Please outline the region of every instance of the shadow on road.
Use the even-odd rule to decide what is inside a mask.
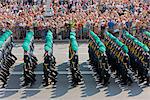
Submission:
[[[5,91],[4,89],[4,91],[0,91],[0,98],[4,98],[9,97],[17,93],[20,88],[21,90],[23,87],[21,85],[21,80],[20,78],[22,77],[22,73],[18,74],[11,74],[9,77],[7,86],[4,88],[9,90]],[[33,85],[29,87],[25,87],[24,89],[38,89],[43,87],[41,85],[42,81],[42,75],[40,74],[36,74],[36,81]],[[24,90],[23,93],[24,96],[22,97],[24,98],[28,96],[29,98],[29,96],[33,96],[40,92],[40,90]],[[13,70],[13,72],[22,72],[23,68],[23,64],[18,64],[20,65],[16,65]],[[41,72],[42,70],[42,64],[41,64],[37,65],[36,71],[38,69],[40,69]],[[13,90],[14,88],[15,90]],[[19,89],[17,90],[15,89]]]
[[[100,92],[100,90],[96,88],[97,84],[96,84],[95,80],[92,75],[88,74],[90,75],[81,75],[83,76],[83,80],[84,82],[81,88],[82,94],[81,98],[82,97],[85,97],[94,95]],[[91,86],[91,84],[92,84],[92,85]]]
[[[33,89],[39,89],[43,88],[42,79],[43,81],[42,75],[40,74],[36,74],[36,78],[34,79],[36,79],[35,83],[31,86],[24,88],[27,89],[31,89],[31,90],[27,90],[23,91],[22,95],[23,93],[23,96],[21,98],[31,97],[39,93],[41,90],[32,90]],[[41,63],[37,65],[35,71],[35,72],[38,71],[42,72],[43,70],[43,63]]]
[[[68,92],[70,84],[68,81],[68,80],[67,76],[69,75],[59,74],[58,73],[56,87],[54,88],[53,86],[52,90],[52,94],[51,98],[56,98],[60,97],[64,95]],[[66,68],[70,68],[69,67],[67,63],[66,61],[65,63],[63,63],[57,66],[59,72],[60,71],[66,71]]]
[[[0,99],[2,99],[8,97],[9,97],[16,94],[18,91],[0,91]]]
[[[80,97],[85,97],[94,95],[100,92],[100,90],[96,88],[97,85],[95,80],[93,76],[91,75],[93,74],[84,74],[84,75],[81,73],[83,77],[83,84],[81,86],[82,96]],[[87,62],[84,62],[80,64],[80,70],[83,71],[90,71],[90,68],[89,70]]]
[[[106,90],[103,91],[106,91],[106,96],[110,97],[108,96],[114,96],[119,95],[122,91],[122,89],[120,88],[118,83],[115,83],[115,79],[111,78],[110,80],[110,84],[108,86]]]
[[[20,89],[21,88],[20,85],[20,79],[21,75],[14,75],[12,73],[9,77],[8,82],[7,80],[7,84],[5,88],[6,89]],[[13,91],[8,91],[10,90],[5,91],[7,90],[3,90],[1,91],[0,92],[0,98],[4,98],[9,97],[17,93],[18,91],[17,90]],[[12,67],[13,72],[15,70],[17,69],[15,68],[19,68],[21,71],[22,69],[23,64],[19,64],[14,67]]]
[[[138,83],[135,82],[130,85],[132,86],[123,85],[119,85],[119,83],[115,83],[115,80],[113,79],[112,78],[108,87],[105,91],[107,91],[106,95],[107,93],[107,96],[115,96],[119,94],[123,91],[127,91],[128,92],[128,96],[130,97],[135,96],[137,96],[143,92],[142,86],[141,88],[138,84]]]
[[[142,93],[143,91],[143,89],[137,84],[139,83],[133,83],[132,85],[128,87],[128,91],[129,89],[128,95],[129,97],[136,96]]]
[[[22,72],[23,70],[23,63],[20,64],[15,66],[16,67],[12,70],[15,72]],[[41,63],[37,65],[35,71],[42,71],[43,69],[42,70],[43,67],[43,63]]]

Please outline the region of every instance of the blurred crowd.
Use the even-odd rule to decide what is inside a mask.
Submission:
[[[50,29],[56,34],[55,38],[68,38],[69,33],[71,30],[75,30],[77,34],[77,38],[82,38],[87,36],[86,34],[86,30],[87,28],[92,30],[97,34],[98,34],[106,29],[111,32],[121,32],[122,29],[126,29],[134,35],[135,35],[141,31],[146,30],[150,31],[150,4],[149,0],[50,0],[50,3],[48,8],[46,7],[47,1],[45,0],[2,0],[0,4],[0,25],[1,31],[5,30],[7,28],[14,30],[16,34],[16,38],[21,35],[22,39],[24,34],[23,33],[27,30],[31,28],[33,28],[37,34],[37,38],[39,38],[44,35],[45,30],[44,32],[43,30]]]

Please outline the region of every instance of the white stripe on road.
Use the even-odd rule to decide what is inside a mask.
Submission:
[[[61,75],[65,74],[63,75],[71,74],[70,71],[58,71],[58,74],[63,74]],[[85,75],[92,74],[94,73],[91,71],[80,71],[82,75],[83,74]],[[11,72],[12,75],[19,75],[23,74],[23,72]],[[37,74],[43,74],[43,72],[41,71],[37,71],[33,73]]]
[[[21,88],[23,89],[0,89],[0,92],[9,91],[40,91],[50,89],[48,88],[43,88],[39,89],[40,88],[35,89],[37,88],[33,89]]]

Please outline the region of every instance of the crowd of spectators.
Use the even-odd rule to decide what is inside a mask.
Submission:
[[[75,30],[77,34],[77,38],[81,39],[83,38],[87,38],[87,34],[86,29],[89,28],[95,32],[96,34],[101,35],[104,30],[107,29],[113,33],[118,32],[120,33],[123,29],[126,29],[134,35],[134,36],[144,30],[148,30],[149,32],[150,26],[150,4],[149,0],[50,0],[50,4],[48,8],[46,6],[47,1],[43,0],[2,0],[6,2],[1,2],[0,5],[0,30],[3,31],[8,28],[13,30],[15,38],[17,39],[21,39],[25,36],[26,30],[33,29],[34,29],[36,36],[37,39],[41,39],[41,37],[44,37],[46,29],[50,29],[54,33],[54,37],[57,38],[61,39],[65,39],[69,37],[69,33],[71,30]],[[50,17],[46,17],[47,13]]]

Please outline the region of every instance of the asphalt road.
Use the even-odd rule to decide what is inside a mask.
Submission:
[[[122,86],[115,82],[115,79],[112,78],[108,87],[101,87],[101,86],[98,88],[97,84],[93,76],[93,72],[91,71],[87,61],[88,59],[88,47],[87,43],[80,43],[79,46],[79,53],[78,51],[79,57],[80,69],[83,77],[83,81],[80,84],[80,85],[74,88],[71,88],[70,79],[68,73],[69,73],[68,68],[69,68],[68,64],[68,48],[69,44],[65,43],[60,43],[62,44],[56,43],[54,45],[54,55],[56,58],[57,65],[57,69],[59,73],[57,79],[58,81],[55,87],[51,85],[47,87],[43,87],[41,81],[42,83],[42,73],[43,75],[42,68],[43,58],[44,52],[44,48],[43,50],[44,44],[39,43],[41,44],[35,44],[35,51],[34,53],[38,59],[38,65],[35,72],[36,72],[36,80],[35,84],[31,87],[22,87],[21,84],[22,71],[23,55],[23,51],[21,47],[19,46],[22,44],[17,44],[18,46],[13,49],[13,53],[18,59],[14,66],[12,68],[10,77],[8,81],[8,84],[5,89],[0,89],[0,100],[21,100],[19,99],[28,100],[149,100],[150,96],[150,87],[144,87],[143,85],[139,85],[135,82],[130,86]]]

